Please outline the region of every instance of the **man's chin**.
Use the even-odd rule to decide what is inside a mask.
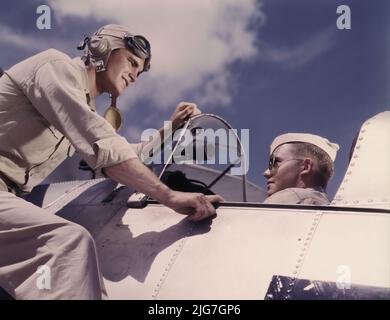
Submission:
[[[277,189],[271,187],[271,188],[267,190],[267,197],[271,196],[272,195],[278,191],[279,190],[275,190]]]
[[[117,97],[121,95],[123,93],[124,89],[120,88],[113,88],[109,93],[113,96]]]

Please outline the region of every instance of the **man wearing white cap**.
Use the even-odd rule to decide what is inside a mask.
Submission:
[[[42,182],[56,167],[76,150],[94,171],[98,171],[121,183],[146,194],[180,213],[190,215],[191,220],[199,220],[215,215],[215,210],[211,202],[224,200],[219,196],[205,196],[201,194],[176,192],[164,185],[139,159],[144,145],[131,145],[115,131],[112,125],[119,126],[121,122],[115,107],[115,101],[129,85],[135,82],[140,74],[150,69],[151,49],[148,40],[142,36],[132,34],[125,26],[108,25],[101,28],[91,37],[85,37],[78,48],[86,50],[83,58],[72,59],[64,53],[50,49],[29,58],[6,70],[0,80],[0,286],[17,299],[100,299],[103,291],[94,242],[89,233],[80,226],[48,213],[42,209],[23,200],[20,196],[29,193],[33,187]],[[173,128],[177,127],[187,118],[200,112],[194,103],[180,103],[171,118]],[[113,97],[113,104],[106,120],[95,112],[94,98],[105,92]],[[37,284],[41,264],[51,271],[50,290],[41,290]]]
[[[330,202],[325,192],[328,183],[334,172],[334,162],[339,146],[317,135],[301,133],[288,133],[278,136],[272,143],[270,149],[270,154],[269,165],[263,176],[267,179],[267,197],[264,203],[297,204],[328,205]]]

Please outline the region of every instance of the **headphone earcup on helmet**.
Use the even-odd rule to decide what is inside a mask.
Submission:
[[[88,49],[90,52],[93,58],[98,58],[103,57],[109,53],[110,51],[110,45],[108,40],[104,38],[96,36],[92,36],[88,43]]]

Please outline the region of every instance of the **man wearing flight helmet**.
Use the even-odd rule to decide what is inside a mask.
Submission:
[[[148,195],[180,213],[190,215],[191,220],[200,220],[216,213],[211,202],[224,200],[220,197],[173,191],[163,184],[139,159],[144,144],[131,145],[122,137],[118,135],[110,123],[95,112],[94,98],[104,92],[110,93],[114,101],[139,75],[150,68],[151,52],[149,42],[143,36],[134,36],[125,26],[109,25],[98,30],[93,36],[85,38],[79,47],[86,50],[84,57],[73,59],[63,53],[53,49],[42,52],[25,60],[6,70],[0,80],[0,286],[17,299],[99,299],[104,291],[99,270],[94,241],[84,228],[54,215],[24,200],[20,196],[27,194],[40,183],[63,161],[77,150],[92,169],[102,172],[110,178]],[[187,118],[199,112],[193,103],[180,103],[171,118],[175,128]],[[50,290],[40,290],[37,285],[38,269],[42,264],[50,269]]]

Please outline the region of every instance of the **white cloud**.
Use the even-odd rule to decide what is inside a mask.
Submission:
[[[331,28],[327,28],[316,34],[314,36],[295,46],[287,48],[280,48],[264,43],[259,44],[260,57],[262,60],[276,63],[287,68],[298,68],[312,61],[332,47],[336,43],[333,41],[336,30],[333,26]]]
[[[171,107],[182,100],[186,100],[185,93],[191,91],[198,91],[203,103],[217,103],[225,106],[231,99],[231,95],[234,90],[234,83],[229,66],[234,62],[240,60],[247,61],[254,57],[257,53],[255,42],[257,30],[249,30],[248,25],[255,19],[261,24],[265,20],[259,1],[253,0],[226,0],[222,1],[196,0],[183,1],[177,0],[134,0],[130,2],[118,0],[83,0],[51,0],[50,5],[57,17],[65,17],[70,16],[84,18],[92,18],[111,23],[117,23],[126,25],[136,33],[145,35],[151,42],[153,55],[151,72],[141,75],[143,79],[130,89],[121,100],[122,105],[132,105],[139,97],[146,97],[161,108]]]
[[[141,136],[142,132],[145,129],[141,129],[141,127],[128,124],[127,124],[123,130],[123,136],[124,136],[131,142],[132,142],[136,143],[140,141]]]
[[[21,34],[17,34],[14,30],[4,25],[0,24],[0,43],[2,43],[15,46],[19,48],[26,49],[34,51],[41,51],[47,49],[48,45],[46,41],[40,41],[30,36],[26,36]]]

